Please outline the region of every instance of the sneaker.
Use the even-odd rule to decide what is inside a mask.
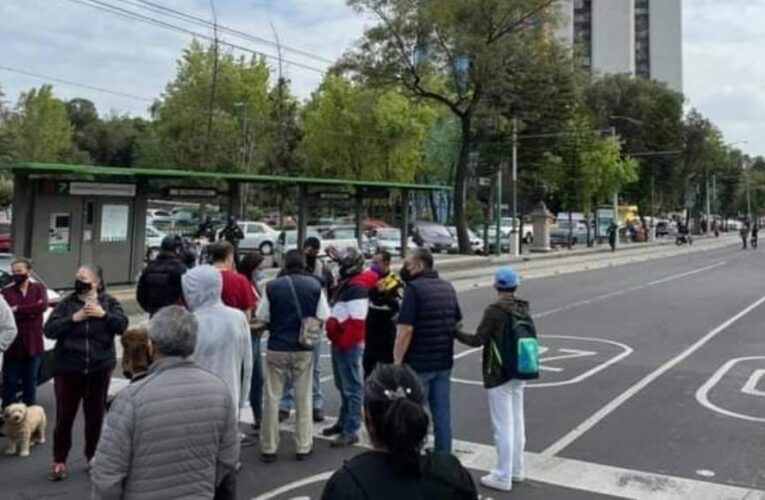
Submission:
[[[313,449],[312,449],[305,453],[296,453],[296,460],[299,461],[303,461],[309,458],[313,453]]]
[[[263,453],[261,456],[261,461],[265,463],[273,463],[277,461],[277,455],[274,453],[268,454],[270,453]]]
[[[314,409],[313,412],[313,422],[315,423],[319,423],[324,422],[325,418],[324,410],[320,409]]]
[[[512,478],[512,482],[515,483],[524,483],[526,479],[526,476],[522,474],[520,475],[514,475]]]
[[[241,438],[240,443],[240,447],[244,448],[245,447],[249,447],[253,446],[257,444],[257,440],[252,437],[248,436],[243,437],[245,438]]]
[[[338,435],[342,434],[342,428],[339,424],[335,424],[322,430],[321,434],[325,437],[329,437]]]
[[[279,410],[278,417],[278,419],[280,423],[285,421],[289,419],[290,415],[290,411],[284,410]]]
[[[359,442],[359,437],[356,435],[351,435],[341,434],[333,441],[329,444],[333,448],[341,448],[353,446]]]
[[[512,481],[502,481],[497,478],[492,474],[484,476],[480,479],[481,484],[488,488],[497,490],[502,491],[511,491],[512,487]]]
[[[49,477],[50,481],[61,481],[67,479],[68,475],[67,469],[65,463],[53,463]]]

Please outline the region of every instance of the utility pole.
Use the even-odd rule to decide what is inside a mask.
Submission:
[[[495,255],[500,256],[502,251],[501,246],[503,238],[501,232],[501,220],[502,198],[503,187],[502,182],[503,177],[502,172],[506,166],[506,162],[501,162],[498,169],[496,182],[495,203],[495,228],[496,232],[495,237]]]
[[[615,231],[616,231],[614,242],[615,243],[614,248],[618,248],[620,242],[619,239],[619,209],[618,194],[618,190],[615,190],[613,194],[613,223],[616,227]],[[614,140],[618,139],[617,138],[616,127],[612,125],[611,130],[611,135]]]
[[[656,234],[655,227],[656,212],[655,209],[655,175],[652,166],[651,181],[650,203],[651,205],[651,219],[649,239],[650,242],[654,242]]]
[[[512,153],[512,220],[511,243],[511,251],[513,256],[518,257],[520,254],[519,241],[520,243],[519,232],[517,207],[518,209],[517,198],[517,188],[518,134],[518,126],[517,119],[513,119]]]
[[[711,200],[710,183],[708,171],[705,176],[705,192],[706,214],[706,229],[705,234],[709,235],[711,227]]]
[[[752,211],[751,202],[750,183],[750,179],[749,172],[746,168],[746,166],[744,166],[745,177],[746,181],[746,187],[747,209],[747,218],[750,224],[752,223]]]

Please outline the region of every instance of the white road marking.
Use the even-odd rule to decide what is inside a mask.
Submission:
[[[702,268],[683,273],[668,277],[658,280],[647,283],[646,286],[654,286],[668,282],[676,279],[693,275],[697,274],[717,268],[722,266],[726,264],[726,262],[719,262],[719,263]]]
[[[698,350],[719,334],[747,315],[765,302],[765,295],[712,330],[685,350],[643,378],[560,439],[543,451],[542,455],[546,457],[555,456],[574,442],[643,389],[676,366]]]
[[[765,356],[753,356],[749,357],[734,358],[728,361],[706,382],[698,389],[695,396],[698,402],[703,406],[715,412],[731,417],[753,422],[765,422],[765,418],[748,415],[735,412],[725,409],[711,402],[709,398],[709,393],[719,382],[735,365],[745,361],[761,360],[765,360]]]
[[[454,360],[457,360],[470,355],[470,354],[481,351],[483,347],[479,347],[477,348],[472,348],[454,355]]]
[[[765,369],[757,369],[753,373],[741,390],[742,393],[755,396],[765,397],[765,391],[757,389],[758,384],[765,374]]]
[[[678,477],[604,465],[557,457],[547,457],[542,454],[527,452],[523,455],[526,465],[525,469],[527,480],[603,495],[650,500],[694,499],[701,500],[738,499],[742,500],[765,499],[765,491],[721,484],[701,480]],[[459,440],[453,440],[453,453],[466,468],[489,473],[496,464],[496,448],[490,445]],[[334,471],[330,471],[298,480],[256,497],[252,500],[269,500],[293,490],[328,479]],[[314,426],[314,437],[327,440],[320,433],[323,428],[333,424],[336,419],[328,418],[326,423]],[[368,435],[362,430],[359,447],[372,448]],[[290,430],[289,426],[282,425],[282,430]]]

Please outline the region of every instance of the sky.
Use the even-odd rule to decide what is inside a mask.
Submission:
[[[12,106],[22,91],[46,82],[42,78],[6,71],[4,67],[108,89],[133,96],[118,96],[54,82],[55,93],[62,98],[85,97],[95,102],[101,112],[127,113],[145,115],[150,101],[158,96],[175,74],[177,58],[192,36],[117,16],[83,5],[80,0],[1,0],[0,5],[0,85],[7,105]],[[727,141],[751,154],[765,155],[765,135],[759,126],[765,122],[765,59],[760,55],[765,43],[765,0],[684,0],[684,82],[687,108],[696,107],[721,128]],[[300,66],[324,69],[330,64],[321,59],[334,60],[357,40],[371,20],[352,11],[343,0],[216,0],[218,23],[272,41],[275,30],[284,46],[303,50],[320,58],[285,52],[287,76],[292,80],[294,92],[306,99],[320,82],[323,74]],[[210,0],[150,0],[155,3],[207,19],[211,18]],[[224,40],[272,55],[276,52],[272,46],[223,36]],[[100,0],[158,18],[167,19],[134,6],[140,0]],[[210,29],[186,24],[188,28],[210,36]]]

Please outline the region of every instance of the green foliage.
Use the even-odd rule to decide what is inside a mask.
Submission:
[[[65,104],[53,96],[52,86],[44,85],[38,89],[34,88],[27,92],[22,94],[19,100],[15,114],[10,118],[9,127],[12,138],[12,149],[14,159],[22,161],[34,161],[51,162],[64,161],[71,157],[73,152],[72,131]]]
[[[374,180],[411,181],[423,170],[423,143],[438,114],[432,106],[411,101],[393,89],[381,90],[368,88],[336,75],[329,75],[306,105],[303,115],[305,134],[303,147],[306,155],[308,175],[324,177],[343,177]]]
[[[271,174],[282,175],[299,175],[304,172],[305,158],[303,152],[300,148],[304,135],[299,119],[299,103],[291,94],[288,80],[281,78],[269,93],[269,101],[268,120],[262,140],[265,159],[265,171]]]
[[[139,145],[141,165],[166,166],[224,171],[238,170],[242,169],[243,123],[247,119],[256,131],[263,128],[268,109],[268,92],[269,68],[263,60],[236,58],[229,52],[221,54],[214,46],[206,47],[195,41],[184,53],[178,64],[178,72],[174,81],[168,84],[164,93],[151,109],[154,120],[153,129]],[[215,79],[215,92],[211,91]]]

